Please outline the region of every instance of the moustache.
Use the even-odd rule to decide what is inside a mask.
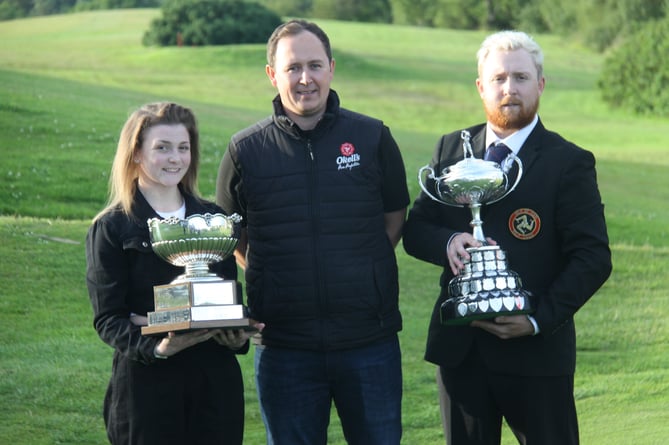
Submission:
[[[509,100],[505,100],[507,101],[503,101],[500,103],[500,107],[509,106],[522,106],[522,102],[515,101]]]

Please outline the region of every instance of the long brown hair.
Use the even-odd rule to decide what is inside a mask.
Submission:
[[[137,187],[137,181],[139,174],[139,165],[133,161],[142,146],[145,133],[148,129],[157,125],[174,125],[181,124],[185,126],[188,132],[190,140],[191,164],[180,184],[183,191],[194,196],[198,197],[197,181],[199,166],[199,135],[196,118],[191,110],[175,103],[165,102],[157,102],[144,105],[132,113],[122,128],[120,135],[116,153],[113,161],[109,183],[109,195],[107,205],[95,218],[96,219],[113,208],[120,207],[125,214],[131,214],[133,200]]]

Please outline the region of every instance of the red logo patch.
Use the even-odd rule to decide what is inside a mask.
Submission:
[[[539,215],[534,210],[527,208],[522,208],[513,212],[510,216],[508,222],[508,227],[513,236],[521,240],[528,240],[536,237],[540,230],[541,226],[541,221]]]
[[[353,144],[346,142],[347,143],[343,143],[340,147],[340,151],[342,155],[347,157],[352,155],[355,151]]]

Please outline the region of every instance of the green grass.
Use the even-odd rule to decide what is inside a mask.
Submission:
[[[97,12],[0,22],[0,233],[0,290],[0,444],[105,444],[101,405],[111,365],[111,351],[96,336],[84,280],[85,263],[83,241],[89,220],[104,205],[108,174],[120,128],[131,110],[150,100],[175,100],[192,107],[198,116],[202,135],[201,192],[212,199],[218,164],[232,133],[268,114],[274,91],[264,74],[264,45],[193,48],[144,48],[139,41],[157,10]],[[619,110],[608,110],[594,87],[603,58],[556,36],[537,37],[545,50],[547,84],[540,113],[546,126],[596,153],[613,254],[614,273],[599,293],[577,314],[578,356],[576,394],[584,445],[660,445],[669,439],[669,337],[666,271],[669,266],[669,179],[669,121],[636,117]],[[475,53],[485,33],[325,21],[321,24],[330,35],[337,64],[334,85],[346,107],[382,118],[391,128],[403,152],[412,198],[418,194],[417,169],[428,162],[439,135],[483,120],[482,108],[475,87]],[[404,376],[404,443],[411,445],[443,444],[433,367],[422,359],[428,320],[437,291],[439,269],[406,256],[401,247],[397,250],[400,267],[401,302],[405,325],[401,335]],[[246,444],[261,444],[265,435],[257,412],[251,354],[241,358],[247,391]],[[343,444],[335,415],[329,443]],[[505,430],[504,445],[515,443]]]

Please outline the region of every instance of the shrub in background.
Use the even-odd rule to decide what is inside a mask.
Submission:
[[[311,13],[313,6],[314,0],[257,0],[257,2],[276,12],[279,15],[285,17],[300,17],[304,18],[313,17]]]
[[[398,0],[281,0],[256,0],[260,3],[284,17],[299,17],[311,20],[325,19],[362,22],[394,23],[393,2]]]
[[[172,46],[177,45],[196,46],[253,43],[262,43],[266,42],[271,33],[282,21],[276,13],[257,3],[238,0],[167,0],[162,7],[162,17],[153,20],[142,41],[144,45]]]
[[[632,35],[620,46],[611,52],[605,61],[598,84],[604,100],[613,106],[625,108],[640,114],[649,114],[661,116],[669,116],[669,61],[666,56],[669,52],[669,18],[658,21],[648,22],[639,31]]]
[[[93,10],[117,9],[134,8],[157,8],[161,6],[163,0],[77,0],[75,5],[71,10],[75,12]]]
[[[314,0],[312,8],[311,15],[318,18],[339,20],[363,22],[392,23],[393,19],[392,8],[389,0],[368,0],[364,1],[354,0],[339,0],[335,1],[327,0]]]

